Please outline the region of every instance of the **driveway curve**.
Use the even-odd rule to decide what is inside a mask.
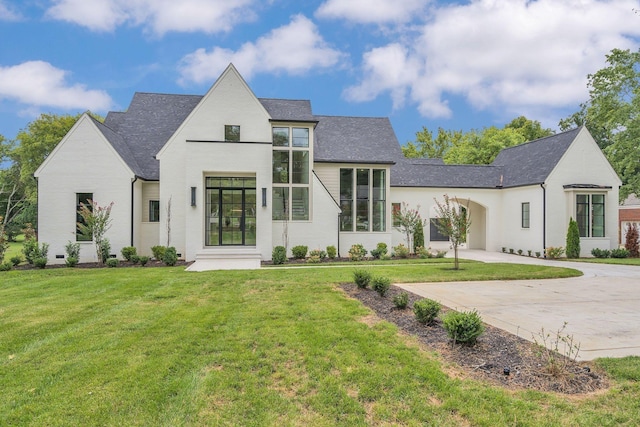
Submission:
[[[460,250],[460,257],[490,263],[506,263],[535,264],[574,268],[583,272],[581,277],[559,279],[397,284],[396,285],[421,296],[437,300],[447,307],[459,310],[477,310],[485,322],[532,341],[534,337],[540,342],[542,330],[553,335],[566,323],[563,335],[572,335],[575,342],[580,344],[578,360],[590,360],[600,357],[621,357],[631,355],[640,356],[640,266],[626,266],[547,260],[500,253],[471,250]]]

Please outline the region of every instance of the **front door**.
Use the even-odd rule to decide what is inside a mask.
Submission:
[[[206,246],[256,246],[256,197],[255,178],[207,178],[206,198],[207,202],[206,213],[206,231],[205,242]]]

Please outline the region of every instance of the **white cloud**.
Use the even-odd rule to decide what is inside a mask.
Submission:
[[[12,21],[18,21],[22,19],[20,13],[14,10],[14,8],[8,5],[3,1],[0,0],[0,22],[3,21],[11,22]]]
[[[396,23],[409,21],[417,14],[424,11],[426,4],[430,3],[430,0],[328,0],[320,6],[316,12],[316,16],[323,18],[343,19],[360,23],[375,23],[379,24],[392,22]]]
[[[106,111],[112,104],[112,100],[106,92],[98,90],[89,90],[83,85],[77,84],[69,85],[66,81],[67,72],[57,68],[46,62],[40,61],[30,61],[14,66],[0,67],[0,99],[14,100],[22,104],[33,107],[43,106],[66,109],[89,109],[93,111]]]
[[[237,51],[216,47],[209,51],[199,49],[187,55],[182,59],[180,68],[181,76],[180,81],[183,85],[188,82],[200,83],[214,80],[229,63],[233,63],[244,77],[248,78],[257,73],[285,73],[293,75],[300,75],[315,69],[332,67],[337,65],[343,56],[341,52],[328,46],[318,31],[317,27],[307,18],[301,15],[293,16],[289,24],[275,29],[260,38],[255,42],[248,42],[242,45]]]
[[[389,93],[397,107],[408,100],[415,102],[423,115],[434,118],[451,116],[447,95],[461,96],[478,109],[504,108],[514,112],[574,106],[587,99],[586,76],[604,66],[605,55],[613,48],[639,48],[640,20],[631,9],[640,7],[639,0],[476,0],[466,5],[446,6],[436,9],[410,44],[404,45],[393,44],[369,50],[363,57],[364,74],[360,83],[347,89],[344,94],[350,100],[359,101],[372,99],[384,93]]]
[[[255,0],[96,0],[92,1],[82,0],[54,0],[54,5],[48,9],[47,14],[50,18],[74,23],[88,28],[93,31],[109,32],[126,23],[133,25],[139,25],[159,36],[172,31],[179,32],[199,32],[212,33],[229,31],[239,22],[244,22],[254,18],[255,14],[250,7]]]

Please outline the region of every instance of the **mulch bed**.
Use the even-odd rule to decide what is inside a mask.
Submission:
[[[608,378],[591,363],[567,360],[567,368],[561,375],[553,376],[546,371],[547,362],[539,355],[538,345],[493,326],[485,324],[485,331],[473,346],[453,344],[438,318],[433,325],[427,326],[417,322],[412,310],[413,302],[423,298],[408,291],[409,305],[403,310],[395,308],[392,297],[406,290],[392,286],[385,297],[380,297],[374,290],[358,288],[354,283],[345,283],[340,286],[349,296],[358,300],[375,312],[378,317],[395,324],[404,332],[414,336],[427,347],[439,353],[444,359],[457,365],[471,377],[492,382],[511,389],[531,389],[569,394],[583,394],[605,389],[609,386]],[[450,310],[443,306],[442,313]],[[509,369],[509,375],[505,375],[505,368]]]
[[[142,268],[166,267],[163,261],[151,260],[150,259],[144,267],[140,263],[135,264],[131,262],[120,260],[117,267],[113,268],[121,268],[125,267]],[[88,269],[95,268],[109,268],[105,264],[94,262],[90,263],[79,263],[72,268]],[[19,270],[37,270],[38,268],[33,265],[24,263],[12,268]],[[64,263],[62,264],[47,264],[45,269],[68,268]],[[192,264],[183,260],[178,260],[174,266],[187,266]]]

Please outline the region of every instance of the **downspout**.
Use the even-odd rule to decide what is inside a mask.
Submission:
[[[340,258],[340,234],[341,218],[342,214],[340,212],[338,215],[337,240],[337,257]]]
[[[134,210],[135,212],[134,205],[134,186],[138,178],[136,174],[131,184],[131,215],[130,236],[130,246],[134,247]]]
[[[546,188],[544,183],[541,183],[540,185],[542,189],[543,193],[543,250],[544,258],[546,258]]]

